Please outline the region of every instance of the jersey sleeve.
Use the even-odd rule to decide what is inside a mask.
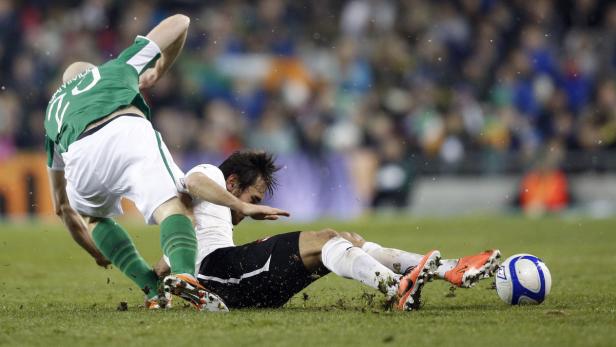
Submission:
[[[45,144],[47,156],[47,165],[51,170],[58,171],[64,170],[65,165],[63,159],[60,155],[55,148],[54,142],[45,135]]]
[[[116,60],[123,62],[133,67],[137,72],[140,75],[146,70],[154,65],[161,55],[160,49],[155,42],[144,36],[137,36],[133,44],[120,53],[120,54]]]
[[[207,164],[200,164],[191,169],[185,176],[188,176],[193,173],[199,173],[203,174],[214,181],[221,187],[225,188],[226,184],[225,178],[223,172],[217,167],[213,165]]]

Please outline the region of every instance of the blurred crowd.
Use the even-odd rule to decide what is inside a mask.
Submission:
[[[62,70],[73,60],[101,63],[114,57],[139,34],[144,34],[167,15],[181,11],[192,19],[187,45],[176,67],[145,95],[154,111],[154,121],[179,163],[198,152],[224,155],[243,147],[263,148],[284,157],[299,154],[314,157],[345,153],[355,180],[372,181],[377,188],[375,199],[402,199],[414,173],[437,162],[448,173],[470,166],[478,173],[503,173],[515,162],[520,171],[537,160],[537,153],[556,152],[563,161],[570,152],[585,158],[616,148],[616,6],[612,1],[590,0],[416,0],[286,1],[282,0],[174,1],[0,1],[0,159],[24,149],[42,150],[44,109],[51,93],[57,88]]]

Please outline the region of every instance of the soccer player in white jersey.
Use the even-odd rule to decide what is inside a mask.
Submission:
[[[171,292],[187,300],[198,309],[224,309],[215,295],[207,295],[204,289],[194,277],[197,246],[194,229],[184,206],[177,197],[178,179],[184,175],[174,163],[159,133],[154,130],[150,122],[150,111],[139,89],[150,87],[168,70],[179,54],[184,44],[190,20],[185,15],[174,15],[164,20],[145,36],[140,36],[116,58],[98,66],[84,62],[72,63],[63,74],[63,83],[53,95],[47,107],[44,123],[49,172],[55,209],[77,243],[93,256],[98,264],[105,267],[111,262],[146,293],[146,306],[154,309],[168,300],[167,292]],[[166,287],[161,296],[157,294],[158,277],[139,254],[128,233],[111,218],[122,213],[120,202],[122,197],[132,199],[148,224],[159,224],[161,247],[171,263],[171,274],[163,282]],[[246,213],[256,217],[272,219],[287,212],[271,208],[244,204],[239,206]],[[214,190],[205,192],[205,197],[220,204],[233,201],[234,197],[225,190],[213,185]]]
[[[482,278],[490,277],[497,267],[500,254],[499,250],[491,250],[459,259],[446,259],[441,262],[439,251],[433,250],[423,255],[385,247],[366,241],[356,233],[340,232],[330,229],[284,233],[236,247],[233,240],[233,227],[243,220],[243,212],[201,200],[200,187],[212,181],[225,188],[242,201],[258,204],[266,193],[272,194],[276,186],[274,173],[278,170],[271,155],[257,151],[241,151],[233,154],[218,167],[211,165],[198,165],[188,172],[185,178],[186,187],[192,198],[186,197],[185,203],[192,208],[198,242],[197,277],[204,286],[221,297],[229,308],[256,307],[279,307],[319,277],[331,272],[343,277],[353,279],[383,292],[394,306],[401,310],[413,310],[419,308],[422,285],[434,276],[446,280],[459,287],[471,287]],[[165,257],[154,267],[159,276],[163,276],[169,269]]]

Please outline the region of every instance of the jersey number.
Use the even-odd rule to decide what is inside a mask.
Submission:
[[[49,121],[51,117],[52,112],[55,106],[55,120],[57,124],[57,129],[59,133],[63,122],[64,116],[71,102],[66,102],[66,104],[63,104],[63,100],[66,94],[66,91],[56,96],[51,102],[47,116],[47,120]],[[93,88],[98,82],[101,78],[100,73],[97,66],[90,70],[90,72],[92,75],[92,80],[87,86],[82,89],[79,89],[80,85],[85,79],[80,82],[71,90],[71,94],[75,96],[85,92]]]

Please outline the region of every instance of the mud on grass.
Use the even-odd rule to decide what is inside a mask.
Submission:
[[[606,274],[606,269],[616,269],[614,221],[562,220],[550,219],[531,221],[513,218],[423,220],[397,219],[362,220],[355,223],[337,224],[324,222],[306,225],[252,223],[236,228],[240,244],[270,234],[295,230],[314,230],[326,226],[359,232],[366,238],[379,243],[424,252],[437,247],[445,257],[455,257],[493,247],[500,247],[504,257],[520,252],[529,252],[541,257],[550,267],[554,282],[551,296],[540,306],[509,307],[500,301],[488,281],[484,281],[476,288],[451,292],[445,283],[436,281],[424,286],[422,310],[408,314],[384,310],[381,306],[383,295],[351,281],[327,275],[294,297],[282,310],[238,310],[225,314],[199,314],[181,304],[166,312],[149,312],[142,309],[142,294],[116,270],[104,270],[97,267],[60,226],[41,224],[0,225],[0,346],[47,345],[81,345],[98,346],[121,345],[279,345],[321,345],[458,345],[559,345],[610,346],[616,342],[616,277]],[[153,264],[159,256],[158,234],[155,228],[126,224],[145,258]]]

